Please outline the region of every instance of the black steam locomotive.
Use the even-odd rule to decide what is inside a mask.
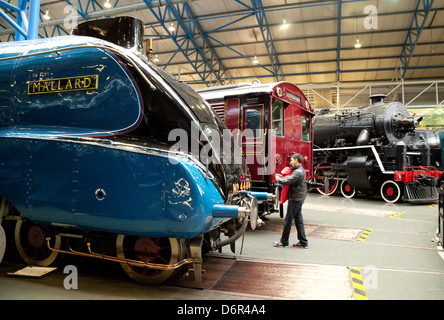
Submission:
[[[411,143],[415,130],[422,118],[411,116],[403,104],[397,102],[383,103],[384,95],[376,95],[371,97],[372,105],[335,114],[322,112],[314,118],[314,177],[316,181],[325,181],[326,188],[319,188],[318,192],[329,195],[334,194],[339,189],[344,197],[351,198],[358,192],[371,195],[380,195],[387,203],[393,203],[402,199],[407,202],[414,203],[424,203],[437,201],[438,196],[435,183],[442,173],[430,164],[430,149],[423,144],[416,146]]]

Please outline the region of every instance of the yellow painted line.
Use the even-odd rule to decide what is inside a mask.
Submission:
[[[366,291],[362,277],[361,272],[359,268],[349,268],[352,282],[353,291],[355,299],[356,300],[368,300]]]
[[[372,231],[372,229],[366,229],[359,237],[357,240],[363,242],[365,241],[368,236],[369,236]]]
[[[392,218],[400,215],[406,213],[404,212],[399,212],[388,216],[388,218]]]
[[[432,205],[427,206],[429,207],[438,207],[438,205],[436,204]]]

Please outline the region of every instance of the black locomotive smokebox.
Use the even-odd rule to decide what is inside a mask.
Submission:
[[[72,31],[72,35],[95,37],[101,39],[111,42],[125,48],[136,50],[143,54],[143,45],[144,27],[142,21],[136,18],[124,16],[122,17],[117,17],[84,22],[76,26]]]

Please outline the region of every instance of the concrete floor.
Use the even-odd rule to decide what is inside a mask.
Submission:
[[[256,242],[267,243],[280,239],[278,234],[249,233],[243,251],[245,256],[259,256],[266,252],[269,259],[280,259],[305,263],[357,267],[361,269],[369,300],[400,299],[444,299],[444,261],[439,252],[435,240],[437,225],[438,207],[428,205],[388,204],[378,200],[360,198],[354,199],[346,199],[338,196],[328,197],[317,194],[309,194],[303,212],[305,224],[368,229],[372,230],[364,242],[356,241],[344,241],[325,238],[309,238],[310,246],[308,250],[294,250],[287,248],[282,250],[257,247]],[[298,240],[293,232],[293,243]],[[405,212],[393,217],[388,216],[402,212]]]
[[[221,254],[213,252],[213,257],[234,257],[248,261],[262,261],[266,263],[289,263],[296,266],[325,267],[326,273],[335,268],[360,268],[368,300],[377,300],[444,299],[444,261],[439,252],[435,240],[438,210],[437,206],[398,204],[388,204],[380,200],[360,198],[348,199],[338,196],[328,197],[313,193],[308,196],[303,208],[303,213],[307,230],[315,230],[307,235],[311,247],[307,250],[292,247],[282,248],[274,248],[271,242],[279,240],[281,227],[283,220],[276,214],[270,215],[265,227],[253,231],[248,229],[245,237],[241,255],[239,255],[241,240],[237,240],[237,254],[232,254],[228,248]],[[34,279],[8,276],[7,272],[15,272],[26,265],[16,261],[4,260],[0,266],[0,300],[16,299],[97,300],[103,299],[218,300],[229,300],[262,299],[266,298],[267,293],[247,294],[205,289],[192,289],[169,285],[149,287],[131,281],[124,275],[119,266],[113,263],[83,258],[65,258],[56,271],[40,279]],[[355,239],[340,239],[333,233],[327,232],[331,226],[338,230],[372,230],[362,242]],[[321,282],[316,282],[316,290],[311,291],[309,295],[295,295],[293,299],[324,299],[327,289],[334,292],[335,288],[328,287]],[[65,289],[64,284],[70,273],[63,273],[64,265],[74,265],[78,271],[78,289]],[[310,283],[310,269],[306,269],[305,283]],[[294,228],[289,242],[296,242],[296,233]],[[281,284],[284,291],[286,282],[284,277]],[[277,231],[266,227],[275,224]],[[261,281],[260,276],[255,281]]]

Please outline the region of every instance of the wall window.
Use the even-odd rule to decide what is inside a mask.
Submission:
[[[275,100],[272,106],[271,127],[271,129],[273,129],[276,131],[274,132],[276,136],[283,136],[283,127],[284,109],[283,102],[279,100]]]

